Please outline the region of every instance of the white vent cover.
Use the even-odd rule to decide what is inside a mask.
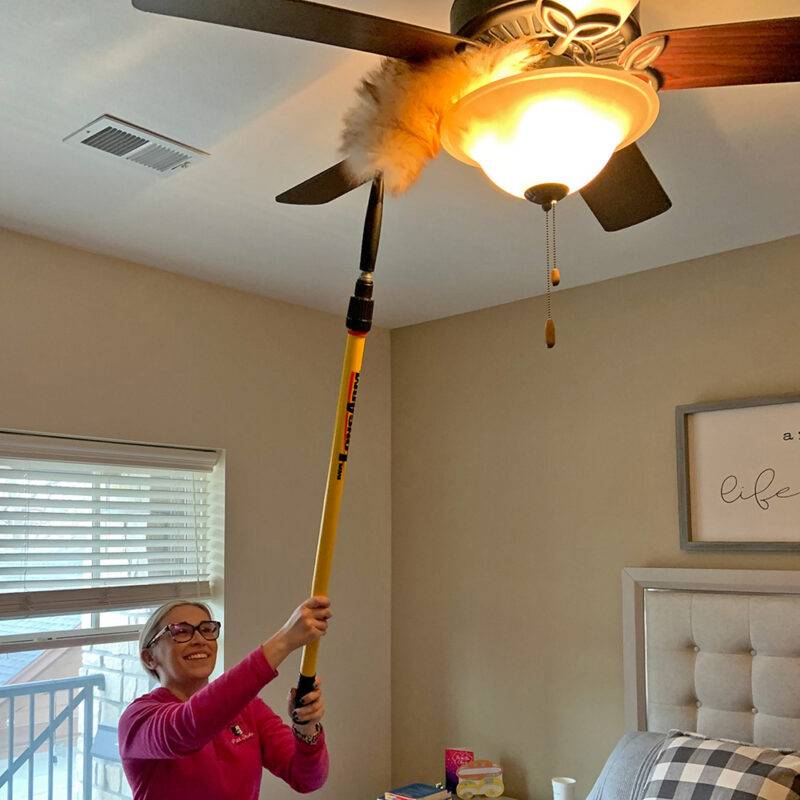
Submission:
[[[70,144],[90,147],[106,154],[144,168],[163,176],[168,176],[200,159],[209,157],[208,153],[157,134],[105,114],[66,137],[63,141]]]

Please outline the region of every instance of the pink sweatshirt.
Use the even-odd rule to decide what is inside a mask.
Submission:
[[[306,793],[321,788],[328,776],[328,755],[323,733],[314,746],[300,741],[272,710],[257,697],[259,690],[277,675],[259,648],[184,702],[162,687],[134,700],[122,714],[118,730],[122,764],[136,800],[258,800],[262,768],[267,769],[299,792]]]

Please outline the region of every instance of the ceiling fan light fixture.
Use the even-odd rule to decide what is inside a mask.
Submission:
[[[592,67],[558,67],[536,70],[501,80],[470,93],[449,109],[442,122],[442,146],[455,158],[481,169],[499,188],[522,199],[532,187],[550,184],[563,184],[570,194],[581,189],[599,174],[614,152],[634,142],[648,130],[659,113],[658,95],[648,82],[619,69]]]

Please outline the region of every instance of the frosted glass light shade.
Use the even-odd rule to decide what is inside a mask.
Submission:
[[[522,199],[527,189],[544,184],[565,184],[570,193],[581,189],[601,171],[614,151],[630,144],[646,132],[657,117],[659,106],[657,94],[649,83],[622,70],[594,67],[558,67],[536,70],[496,81],[465,96],[447,112],[442,122],[442,146],[455,158],[480,168],[499,188]]]

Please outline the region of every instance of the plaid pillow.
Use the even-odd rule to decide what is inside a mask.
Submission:
[[[800,754],[783,752],[731,741],[708,739],[698,734],[686,734],[676,731],[671,731],[650,774],[643,795],[643,800],[766,800],[800,800]]]

